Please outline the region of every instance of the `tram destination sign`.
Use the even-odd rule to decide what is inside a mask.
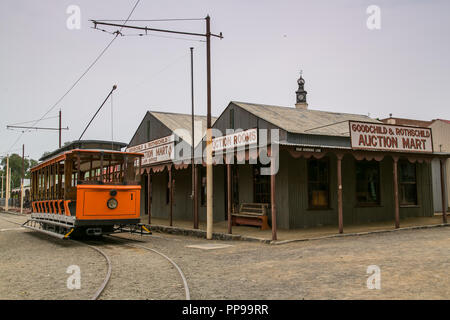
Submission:
[[[131,147],[126,149],[127,152],[137,152],[145,154],[142,160],[142,165],[147,165],[175,159],[174,158],[174,144],[175,138],[173,134],[169,136],[147,142],[146,143]]]
[[[352,149],[367,150],[398,151],[396,152],[413,152],[432,153],[433,151],[432,134],[431,128],[416,127],[408,126],[401,126],[375,123],[363,122],[349,121],[349,125]]]

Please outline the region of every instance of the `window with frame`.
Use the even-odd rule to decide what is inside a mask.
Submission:
[[[253,165],[253,182],[254,198],[254,202],[257,203],[270,203],[270,176],[268,175],[261,175],[261,165],[257,164],[259,165]]]
[[[418,205],[417,196],[417,186],[416,167],[416,163],[411,163],[406,160],[402,160],[398,162],[399,172],[399,198],[400,205]]]
[[[380,169],[379,162],[373,160],[371,161],[364,160],[360,161],[356,161],[356,199],[358,205],[380,205]]]
[[[329,159],[310,159],[307,161],[308,195],[308,204],[309,208],[329,208]]]

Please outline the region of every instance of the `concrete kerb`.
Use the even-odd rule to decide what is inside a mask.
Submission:
[[[278,240],[273,241],[273,240],[234,234],[230,234],[214,232],[213,235],[213,240],[232,241],[238,240],[243,241],[256,242],[273,245],[281,245],[296,242],[310,241],[344,237],[359,236],[400,231],[409,230],[443,227],[449,227],[450,223],[442,224],[402,227],[398,229],[390,229],[351,233],[335,234],[318,237],[304,238],[300,239]],[[192,236],[206,239],[206,231],[195,229],[183,228],[171,226],[155,225],[150,225],[152,231],[169,234],[189,236]],[[0,210],[0,212],[12,215],[21,216],[25,216],[27,215],[13,212]]]
[[[326,239],[333,238],[361,236],[375,234],[393,232],[411,230],[420,229],[424,229],[442,227],[446,227],[450,226],[448,222],[447,224],[425,225],[421,226],[403,227],[397,229],[393,229],[379,230],[363,232],[353,233],[347,233],[330,235],[319,237],[308,238],[300,239],[280,240],[270,241],[270,245],[279,245],[291,243],[295,242],[310,241]]]
[[[10,214],[11,215],[22,216],[26,216],[26,214],[22,214],[10,211],[4,211],[4,209],[2,208],[0,208],[0,213]]]
[[[334,238],[369,235],[374,234],[393,232],[399,231],[421,229],[443,227],[448,227],[450,224],[445,224],[427,225],[419,226],[405,227],[397,229],[381,230],[362,232],[337,234],[318,237],[283,240],[273,240],[254,237],[239,235],[235,234],[217,233],[218,232],[213,233],[213,240],[234,241],[239,240],[244,241],[256,242],[273,245],[281,245],[296,242],[320,240]],[[206,238],[206,231],[195,229],[184,228],[169,226],[155,225],[151,225],[151,230],[156,232],[177,235],[192,236],[200,238]]]
[[[150,225],[152,231],[162,233],[180,235],[188,236],[192,236],[200,238],[206,238],[206,231],[197,229],[182,228],[178,227],[170,226],[154,225]],[[247,241],[260,242],[270,244],[271,240],[253,237],[231,234],[222,233],[214,232],[212,236],[213,236],[213,240],[222,240],[227,241],[236,240]]]

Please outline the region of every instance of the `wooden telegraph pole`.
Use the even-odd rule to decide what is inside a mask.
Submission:
[[[23,214],[23,208],[24,190],[24,171],[25,173],[24,165],[25,167],[24,158],[24,145],[23,143],[22,152],[22,169],[21,186],[21,200],[20,209],[20,213]]]
[[[5,211],[8,211],[9,209],[9,192],[10,182],[9,184],[10,178],[9,161],[9,155],[7,155],[7,159],[6,174],[6,190],[5,207]]]
[[[61,123],[62,125],[61,112],[61,108],[59,111],[59,148],[61,148],[62,144],[62,130]]]
[[[211,34],[210,29],[210,19],[209,14],[206,18],[206,39],[207,61],[207,130],[206,137],[207,135],[206,148],[206,155],[207,159],[206,163],[207,187],[207,239],[210,240],[212,239],[213,226],[213,178],[212,155],[212,151],[211,108],[211,70],[210,47],[210,38]]]
[[[213,178],[212,155],[212,141],[211,118],[211,59],[210,55],[211,47],[211,37],[213,36],[222,39],[223,37],[221,32],[217,35],[210,32],[210,17],[209,15],[205,17],[206,27],[206,33],[197,33],[180,31],[145,27],[133,26],[123,24],[119,24],[107,22],[102,22],[102,20],[90,20],[94,25],[94,30],[100,25],[115,27],[119,27],[120,29],[119,34],[122,29],[144,30],[146,33],[149,31],[192,36],[198,36],[206,38],[207,87],[207,129],[206,154],[207,194],[207,239],[212,239],[213,223]]]
[[[191,61],[191,130],[191,136],[192,134],[191,141],[192,146],[191,149],[191,158],[192,180],[192,193],[191,195],[192,201],[193,219],[194,229],[198,229],[198,216],[197,195],[197,189],[195,175],[196,172],[195,167],[194,152],[195,148],[194,129],[194,87],[193,64],[193,47],[190,47]]]
[[[43,130],[58,130],[59,132],[59,148],[61,148],[62,144],[62,130],[69,130],[69,127],[62,128],[61,123],[62,125],[62,120],[61,109],[59,112],[59,125],[57,128],[51,127],[43,127],[27,126],[11,125],[7,125],[7,129],[24,129]]]

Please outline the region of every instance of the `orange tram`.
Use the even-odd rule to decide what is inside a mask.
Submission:
[[[23,226],[61,238],[66,238],[76,236],[97,236],[126,230],[131,231],[149,232],[148,228],[140,222],[140,191],[141,187],[136,180],[136,165],[140,167],[142,154],[119,151],[127,144],[108,141],[84,140],[86,141],[75,141],[41,158],[39,164],[31,169],[31,190],[32,210],[31,217]]]

